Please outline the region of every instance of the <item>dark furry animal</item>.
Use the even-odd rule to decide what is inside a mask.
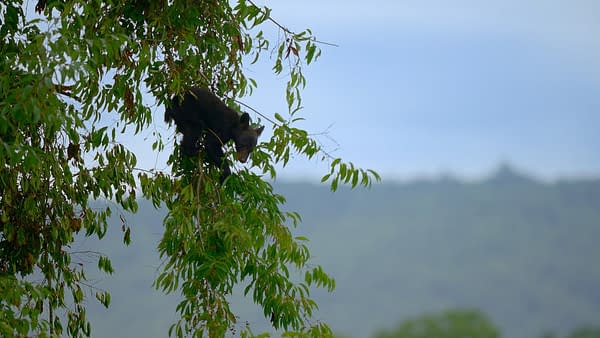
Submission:
[[[208,161],[222,170],[222,181],[231,174],[230,167],[224,162],[222,146],[233,139],[236,147],[236,159],[245,164],[250,153],[256,145],[258,138],[265,127],[254,128],[250,127],[250,116],[246,113],[240,115],[224,103],[215,95],[207,89],[195,87],[186,92],[183,98],[175,97],[165,111],[165,122],[175,121],[178,132],[182,133],[183,137],[181,144],[181,148],[184,155],[193,156],[197,154],[203,145]]]

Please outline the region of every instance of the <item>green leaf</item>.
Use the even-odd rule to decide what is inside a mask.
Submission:
[[[282,123],[283,123],[287,122],[285,120],[280,114],[276,113],[274,115],[277,120]]]
[[[359,173],[358,171],[354,171],[352,175],[352,188],[355,188],[357,186],[359,178]]]
[[[341,158],[337,158],[332,162],[331,167],[332,169],[341,162]]]
[[[381,179],[380,175],[376,172],[370,169],[367,169],[367,173],[368,171],[374,178],[375,176],[376,181],[381,181]]]
[[[112,264],[110,260],[106,257],[104,256],[100,256],[98,262],[98,268],[103,271],[107,273],[112,274],[114,271],[113,267],[112,269]]]
[[[315,53],[317,50],[316,46],[312,44],[308,44],[310,45],[307,45],[307,49],[306,60],[307,64],[309,64],[313,61],[315,54]]]
[[[339,180],[339,176],[337,177],[336,178],[332,180],[330,187],[331,191],[336,191],[338,187]]]

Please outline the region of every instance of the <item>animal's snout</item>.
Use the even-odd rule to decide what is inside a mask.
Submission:
[[[238,150],[237,152],[237,156],[236,156],[238,161],[242,163],[245,163],[247,160],[249,156],[249,151],[245,149],[241,150]]]

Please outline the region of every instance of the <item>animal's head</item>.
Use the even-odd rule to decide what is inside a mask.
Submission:
[[[264,129],[264,125],[258,128],[251,127],[250,123],[250,119],[249,114],[245,113],[240,116],[240,128],[234,138],[235,146],[236,144],[236,156],[237,160],[243,163],[247,161],[249,155],[256,145],[258,137],[259,137]]]

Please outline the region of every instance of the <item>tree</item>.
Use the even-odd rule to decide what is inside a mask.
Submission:
[[[569,338],[600,338],[600,327],[594,327],[588,326],[590,327],[583,327],[577,328],[572,331],[568,337]]]
[[[301,90],[306,84],[301,68],[320,56],[319,43],[310,30],[294,33],[272,18],[270,8],[256,6],[251,0],[159,0],[153,1],[39,0],[34,9],[25,7],[32,2],[5,0],[0,5],[0,333],[4,336],[78,336],[91,334],[91,326],[86,317],[85,301],[91,291],[104,306],[110,305],[110,293],[92,288],[86,281],[86,267],[75,262],[79,254],[70,247],[77,233],[102,238],[107,230],[107,217],[116,211],[136,212],[138,195],[151,199],[155,206],[166,205],[169,211],[164,221],[165,231],[158,249],[165,262],[154,284],[164,292],[181,292],[180,317],[168,334],[178,336],[222,336],[236,321],[226,298],[236,284],[246,283],[246,291],[262,308],[274,327],[298,335],[330,335],[328,326],[311,318],[316,305],[309,293],[311,287],[335,288],[335,282],[321,267],[308,265],[310,254],[302,238],[294,238],[288,228],[300,222],[299,214],[279,210],[284,200],[262,177],[275,177],[277,163],[285,165],[294,153],[331,162],[331,171],[322,178],[335,190],[340,183],[369,186],[377,174],[330,157],[307,132],[294,126],[300,118]],[[272,137],[258,146],[252,157],[254,170],[241,169],[221,186],[216,171],[181,159],[177,148],[169,159],[170,171],[136,167],[136,155],[120,142],[120,135],[147,131],[152,122],[151,104],[161,105],[193,84],[210,88],[234,106],[257,86],[256,81],[246,76],[244,69],[266,55],[274,55],[273,72],[288,75],[286,94],[289,116],[261,114],[272,123]],[[100,270],[113,273],[109,258],[101,253],[86,253],[97,258]],[[163,152],[166,143],[160,133],[153,131],[153,149]],[[124,220],[122,229],[124,243],[129,244],[131,229]],[[99,200],[113,201],[115,205],[97,209],[90,203]],[[290,268],[300,270],[304,279],[295,282],[290,276]],[[264,37],[273,30],[283,37],[273,42]]]
[[[400,323],[398,327],[390,331],[382,331],[375,335],[376,338],[429,338],[433,337],[440,338],[462,338],[466,337],[475,338],[497,338],[500,336],[498,330],[488,319],[484,314],[476,310],[451,310],[436,314],[426,314],[413,319],[408,319]]]
[[[578,327],[573,329],[566,338],[600,338],[600,327],[588,326]],[[540,336],[542,338],[556,338],[559,336],[554,333],[548,332]]]

